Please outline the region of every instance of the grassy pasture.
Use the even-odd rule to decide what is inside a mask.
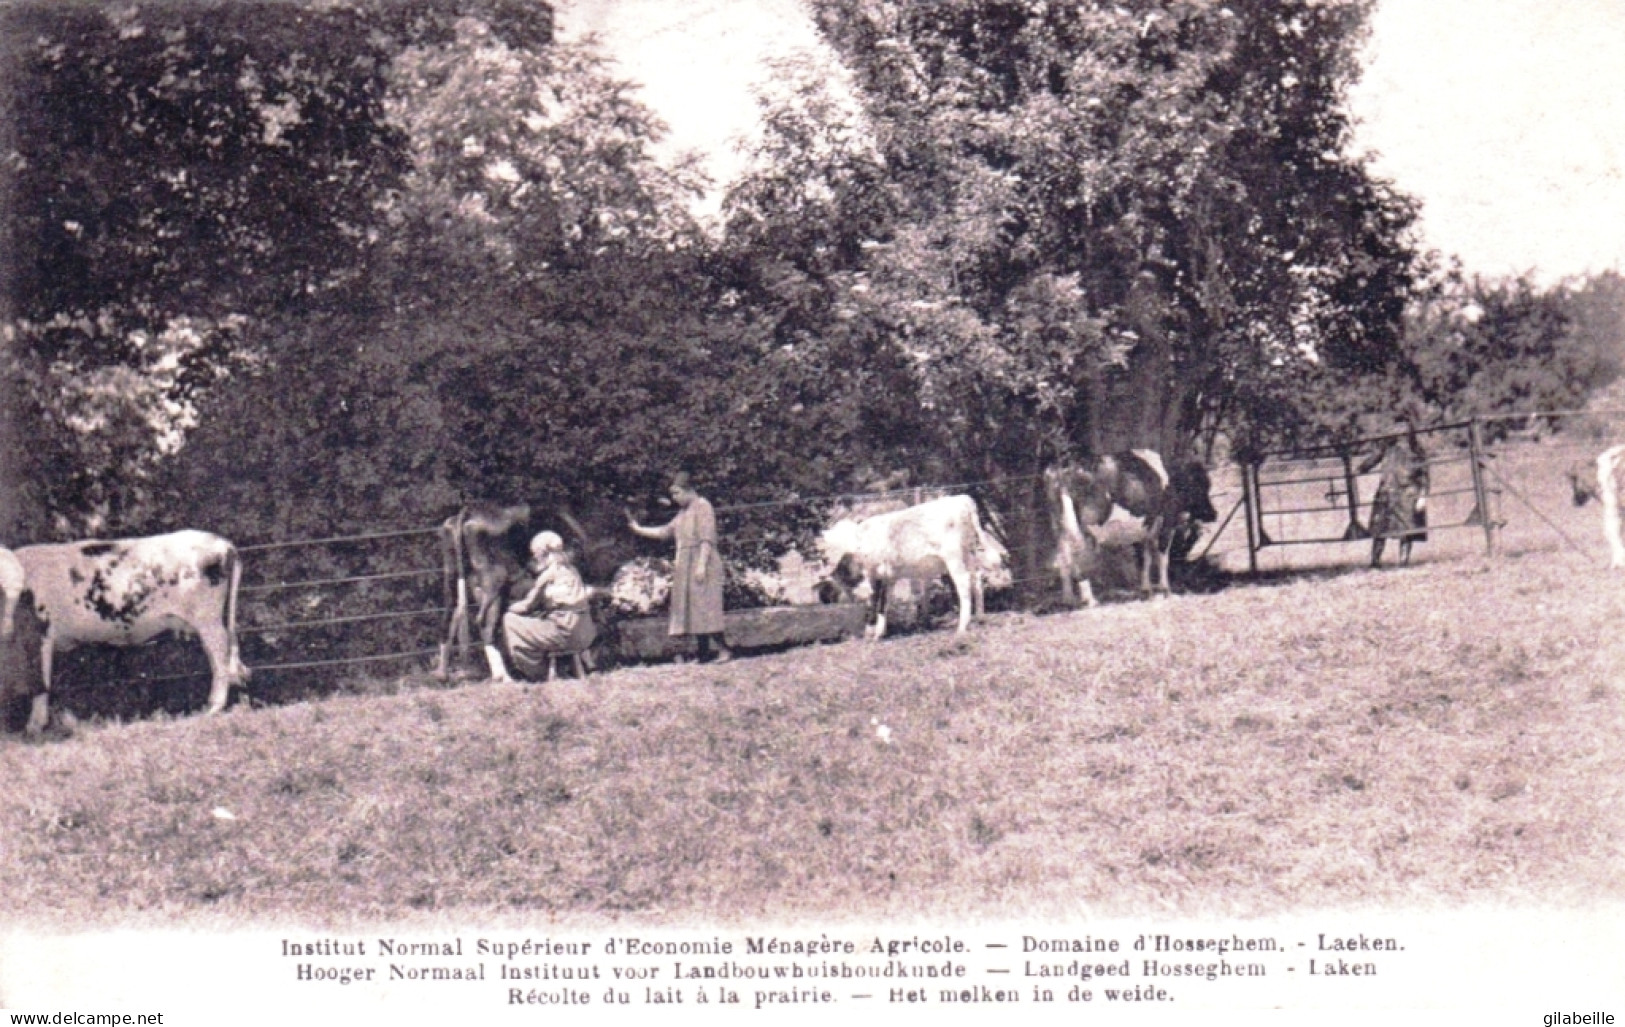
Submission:
[[[1549,445],[1506,449],[1494,464],[1506,483],[1499,559],[1485,560],[1479,531],[1435,532],[1408,570],[1364,571],[1367,544],[1266,549],[1265,578],[1213,593],[1044,616],[1002,613],[961,641],[944,632],[820,647],[714,666],[652,666],[543,686],[437,688],[426,679],[382,683],[381,692],[205,717],[94,724],[44,744],[0,736],[0,919],[22,922],[341,920],[430,916],[660,921],[1167,912],[1203,914],[1498,901],[1578,904],[1625,896],[1625,707],[1621,699],[1625,578],[1607,572],[1596,508],[1573,509],[1562,471],[1580,453]]]
[[[1404,906],[1491,900],[1576,904],[1625,894],[1625,712],[1620,687],[1625,581],[1562,551],[1530,549],[1495,561],[1426,559],[1408,570],[1352,570],[1055,616],[999,615],[961,641],[944,632],[820,647],[713,666],[650,666],[545,686],[430,688],[188,718],[81,727],[75,737],[39,744],[1,739],[0,912],[8,920],[89,923],[125,917],[330,920],[428,915],[710,921],[1030,913],[1254,913],[1375,903]]]

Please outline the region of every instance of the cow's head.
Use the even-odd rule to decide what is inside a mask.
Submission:
[[[1592,465],[1584,461],[1577,461],[1569,466],[1566,472],[1571,488],[1573,502],[1576,507],[1583,506],[1592,498],[1599,498]]]
[[[1217,512],[1211,502],[1211,480],[1205,468],[1200,462],[1193,460],[1182,463],[1170,472],[1170,489],[1176,496],[1180,510],[1195,521],[1211,523],[1217,520]]]
[[[849,552],[841,556],[834,564],[831,570],[829,579],[849,594],[862,583],[864,576],[859,561],[853,553]]]
[[[820,579],[815,588],[815,594],[821,604],[828,605],[852,601],[852,589],[830,578]]]

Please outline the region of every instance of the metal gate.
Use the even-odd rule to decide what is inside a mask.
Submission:
[[[1258,552],[1269,546],[1341,543],[1370,540],[1371,499],[1380,476],[1374,471],[1387,447],[1406,443],[1409,432],[1395,432],[1338,444],[1267,452],[1240,464],[1242,484],[1241,508],[1244,512],[1250,573],[1258,573]],[[1500,523],[1500,489],[1488,485],[1480,422],[1476,419],[1414,431],[1424,450],[1431,484],[1428,492],[1429,532],[1471,529],[1483,531],[1486,553],[1495,554],[1495,532]]]

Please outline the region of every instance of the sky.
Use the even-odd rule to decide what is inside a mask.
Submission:
[[[1373,153],[1375,171],[1423,202],[1423,244],[1459,258],[1469,272],[1492,276],[1530,272],[1542,283],[1609,269],[1625,271],[1625,0],[1380,0],[1365,53],[1365,75],[1351,97],[1356,151]],[[559,0],[559,23],[567,37],[594,31],[672,129],[671,147],[701,151],[714,180],[725,184],[743,166],[733,141],[751,131],[757,116],[751,90],[765,75],[764,58],[819,44],[799,0]]]

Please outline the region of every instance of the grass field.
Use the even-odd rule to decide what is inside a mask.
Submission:
[[[436,687],[425,677],[392,691],[202,717],[81,725],[73,736],[36,743],[0,738],[0,917],[10,922],[353,920],[430,916],[710,922],[1006,914],[1247,914],[1372,904],[1404,907],[1491,901],[1576,905],[1625,896],[1624,576],[1604,571],[1595,511],[1568,508],[1549,452],[1500,458],[1541,516],[1510,517],[1499,558],[1482,556],[1482,537],[1429,541],[1411,569],[1359,570],[1365,547],[1327,547],[1321,570],[1306,571],[1315,546],[1292,551],[1298,568],[1208,594],[1044,616],[998,614],[961,640],[946,632],[818,647],[713,666],[650,666],[549,685]]]

